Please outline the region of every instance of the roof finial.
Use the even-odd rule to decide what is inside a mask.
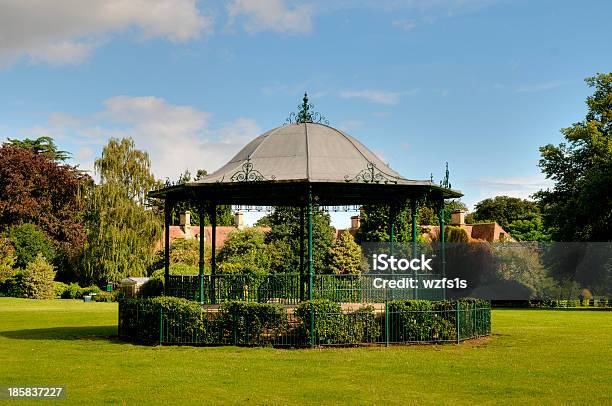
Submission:
[[[302,104],[298,106],[298,113],[291,112],[290,115],[286,120],[286,124],[309,123],[320,123],[328,125],[329,123],[327,119],[318,112],[313,112],[314,106],[311,102],[310,104],[307,93],[305,91],[303,99]]]
[[[451,188],[451,184],[449,180],[449,175],[448,162],[446,162],[446,167],[444,180],[440,182],[440,185],[444,187],[445,188],[449,189]]]
[[[306,93],[305,91],[302,105],[300,107],[297,118],[298,122],[302,122],[303,123],[308,122],[312,122],[312,117],[309,111],[310,107],[315,107],[308,103],[308,99],[307,92]]]

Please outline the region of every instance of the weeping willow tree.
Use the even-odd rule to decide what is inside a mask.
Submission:
[[[155,186],[156,181],[150,169],[150,161],[147,153],[136,149],[132,139],[111,139],[102,151],[102,156],[95,161],[95,172],[100,180],[100,184],[91,186],[87,191],[85,225],[88,236],[82,258],[83,265],[81,278],[86,282],[95,283],[117,282],[123,277],[144,275],[154,259],[154,245],[161,238],[162,228],[160,215],[146,205],[146,192]]]

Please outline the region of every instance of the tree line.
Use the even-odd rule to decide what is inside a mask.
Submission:
[[[72,154],[58,149],[52,137],[41,137],[36,139],[9,139],[0,146],[0,283],[34,262],[50,264],[56,271],[58,280],[100,284],[119,281],[123,276],[151,274],[159,264],[159,254],[155,248],[162,236],[163,212],[161,202],[148,199],[147,192],[164,184],[152,174],[149,154],[136,148],[132,139],[110,139],[94,163],[94,173],[90,174],[67,162]],[[552,188],[535,193],[532,200],[503,196],[482,200],[467,218],[469,223],[496,221],[518,241],[610,241],[612,232],[612,72],[585,79],[594,92],[587,99],[588,111],[584,120],[562,129],[564,143],[540,147],[542,172],[554,182]],[[278,208],[258,223],[271,229],[268,233],[245,243],[255,250],[265,247],[265,262],[254,264],[278,272],[295,271],[299,265],[299,223],[296,209]],[[358,269],[361,265],[355,260],[358,247],[347,232],[337,243],[327,214],[320,210],[315,213],[315,263],[317,268],[337,272]],[[361,227],[355,237],[359,241],[388,241],[390,218],[387,207],[363,206]],[[231,242],[221,255],[222,269],[235,270],[247,262],[243,244]],[[408,241],[412,233],[409,207],[402,207],[395,216],[397,241]],[[419,226],[439,223],[433,206],[422,203],[419,207]],[[174,207],[173,218],[175,222],[180,211],[192,210],[194,225],[210,225],[208,214],[200,220],[192,203],[185,202]],[[219,206],[217,216],[219,225],[232,225],[231,206]],[[445,220],[449,225],[452,210],[466,208],[462,201],[446,201]],[[178,175],[179,182],[201,179],[207,172],[200,168],[193,178],[189,171]],[[334,263],[334,257],[343,257]]]

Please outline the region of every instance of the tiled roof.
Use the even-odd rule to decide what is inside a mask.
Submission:
[[[476,240],[482,240],[490,242],[494,242],[504,238],[507,241],[514,241],[508,233],[497,223],[493,222],[493,223],[462,224],[460,225],[450,225],[456,227],[460,227],[465,230],[470,238]],[[430,240],[439,238],[439,226],[424,226],[428,230],[424,235]]]
[[[170,240],[199,238],[200,232],[200,226],[190,226],[186,229],[182,226],[170,226]],[[216,226],[216,236],[215,245],[217,248],[221,248],[231,232],[237,230],[238,228],[234,226]],[[204,226],[204,233],[205,241],[212,243],[212,226]],[[255,227],[262,232],[269,232],[269,227]]]

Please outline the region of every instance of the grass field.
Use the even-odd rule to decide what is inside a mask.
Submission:
[[[285,404],[289,403],[412,404],[520,403],[543,404],[612,404],[612,312],[592,311],[496,310],[493,314],[493,338],[477,342],[449,345],[302,350],[223,347],[209,348],[169,347],[150,347],[127,344],[116,339],[117,304],[113,303],[89,303],[62,300],[46,301],[0,298],[0,385],[38,386],[45,385],[62,385],[67,387],[68,401],[72,403],[125,403],[129,404],[182,402],[194,404],[221,403]]]

